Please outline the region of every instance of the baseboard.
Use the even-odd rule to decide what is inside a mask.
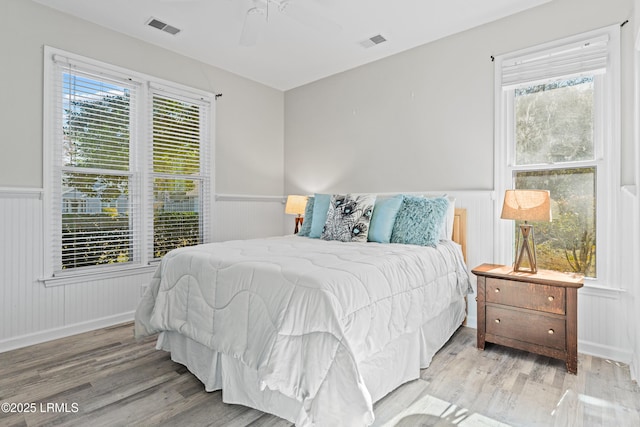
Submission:
[[[465,326],[473,329],[477,329],[477,317],[468,315],[466,319],[466,321]]]
[[[631,363],[633,356],[631,349],[626,349],[611,347],[587,341],[579,340],[578,343],[578,353],[594,356],[627,364]],[[475,329],[477,324],[475,318],[467,318],[467,322],[466,326]],[[633,377],[633,371],[640,371],[640,370],[632,365],[631,367],[632,371],[632,378],[636,379],[638,377]]]
[[[65,337],[98,329],[111,326],[122,323],[134,320],[134,312],[132,311],[111,316],[61,327],[38,332],[21,336],[15,337],[0,341],[0,353]]]
[[[631,349],[626,349],[607,346],[587,341],[579,340],[578,343],[578,352],[581,353],[606,359],[629,364],[632,360],[633,355]]]

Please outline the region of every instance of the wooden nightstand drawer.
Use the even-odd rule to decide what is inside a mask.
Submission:
[[[541,311],[559,314],[565,314],[565,288],[561,287],[514,281],[492,278],[486,278],[486,301],[488,302]]]
[[[483,264],[471,270],[477,277],[477,348],[485,349],[485,343],[488,342],[565,360],[568,372],[576,374],[578,366],[577,339],[577,307],[578,289],[583,286],[583,277],[576,275],[539,269],[536,274],[516,272],[509,266],[493,264]]]
[[[521,310],[515,310],[487,305],[486,310],[486,333],[507,338],[518,340],[525,340],[529,343],[562,350],[566,349],[565,319],[558,318]]]

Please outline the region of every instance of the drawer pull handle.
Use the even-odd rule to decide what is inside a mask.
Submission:
[[[494,292],[497,293],[501,292],[500,291],[500,288],[495,288]]]
[[[548,296],[548,301],[552,302],[553,300],[554,302],[554,297],[552,296]]]
[[[548,332],[549,335],[553,335],[554,334],[554,330],[553,329],[549,329]]]
[[[500,323],[500,319],[495,319],[495,323],[499,324]]]

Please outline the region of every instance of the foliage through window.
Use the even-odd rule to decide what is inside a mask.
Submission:
[[[161,257],[170,250],[178,247],[194,245],[200,243],[200,190],[203,186],[203,177],[200,172],[201,168],[200,136],[201,122],[199,106],[158,94],[153,95],[153,149],[154,241],[153,253],[155,258]]]
[[[207,237],[209,178],[209,131],[211,96],[157,82],[150,77],[122,75],[123,70],[104,69],[92,62],[68,58],[54,53],[51,57],[52,75],[49,82],[53,108],[50,151],[53,163],[51,169],[51,229],[53,248],[51,272],[114,265],[144,265],[178,247],[203,243]]]
[[[557,80],[547,83],[515,89],[515,164],[513,169],[514,189],[543,189],[551,191],[553,222],[541,223],[535,225],[537,255],[539,267],[546,269],[577,272],[592,277],[596,276],[595,256],[596,252],[596,173],[594,142],[594,76]]]
[[[96,265],[136,261],[133,255],[133,228],[131,223],[130,184],[132,177],[130,161],[131,125],[130,114],[131,91],[136,89],[89,77],[80,73],[64,72],[62,76],[63,83],[62,94],[63,107],[61,120],[63,133],[62,144],[62,208],[61,229],[62,237],[61,270]]]

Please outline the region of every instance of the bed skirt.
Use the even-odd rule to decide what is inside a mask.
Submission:
[[[262,387],[256,371],[246,367],[236,359],[217,352],[176,332],[165,331],[159,334],[156,348],[170,352],[172,360],[185,366],[204,384],[206,391],[223,390],[222,396],[225,403],[245,405],[285,419],[295,424],[301,409],[302,403],[278,392]],[[462,323],[466,314],[466,303],[461,299],[451,303],[449,307],[423,325],[420,330],[410,334],[406,334],[389,343],[383,350],[358,363],[358,369],[374,403],[404,383],[419,378],[421,369],[429,366],[434,355],[449,339]],[[324,407],[327,412],[333,409]]]

